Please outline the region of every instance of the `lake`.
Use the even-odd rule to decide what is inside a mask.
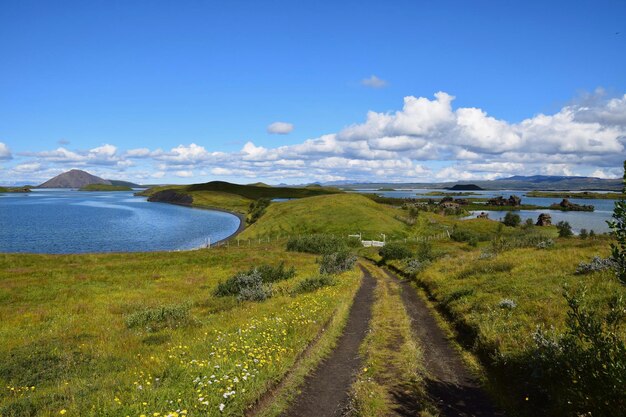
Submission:
[[[539,213],[547,213],[551,215],[552,223],[555,224],[560,221],[568,221],[576,234],[583,228],[601,233],[609,231],[606,221],[611,219],[615,200],[585,199],[570,198],[571,202],[583,205],[593,205],[595,208],[594,212],[565,212],[558,210],[526,210],[514,211],[521,216],[523,221],[529,218],[536,222]],[[559,203],[563,199],[558,198],[526,197],[526,191],[514,190],[483,190],[479,191],[472,191],[473,195],[454,197],[455,198],[493,198],[499,196],[507,198],[511,195],[516,195],[522,199],[522,204],[527,204],[541,206],[548,206],[555,203]],[[428,196],[427,192],[439,191],[452,193],[456,191],[441,189],[408,189],[389,191],[381,191],[373,189],[362,189],[355,192],[376,194],[384,197],[403,198],[431,198],[438,201],[444,196]],[[505,215],[506,211],[489,211],[489,217],[494,220],[501,220]],[[467,218],[475,218],[479,211],[473,213]],[[573,196],[577,192],[572,192]]]
[[[39,189],[29,193],[14,193],[0,194],[0,252],[10,252],[47,253],[52,254],[98,252],[130,252],[192,249],[206,245],[208,240],[214,242],[226,238],[236,232],[240,224],[238,216],[223,212],[190,208],[163,203],[149,203],[145,197],[135,197],[132,192],[85,192],[63,189]]]

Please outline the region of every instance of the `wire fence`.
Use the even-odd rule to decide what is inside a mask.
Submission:
[[[236,237],[228,238],[211,244],[210,239],[202,248],[221,247],[239,247],[243,248],[265,246],[273,246],[280,242],[286,244],[291,238],[299,238],[307,234],[275,234],[273,235],[258,236],[251,238],[242,238]],[[447,239],[450,239],[450,234],[448,230],[442,231],[444,232],[429,235],[404,237],[390,236],[388,238],[382,233],[377,235],[383,237],[383,240],[363,239],[362,234],[343,235],[329,234],[329,236],[346,240],[355,239],[359,239],[364,247],[381,247],[390,242],[399,243],[423,242]]]

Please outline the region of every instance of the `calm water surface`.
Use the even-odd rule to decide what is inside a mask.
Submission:
[[[135,197],[132,192],[82,192],[70,190],[34,190],[30,193],[18,193],[0,194],[0,252],[64,253],[105,252],[126,252],[191,249],[205,245],[208,238],[212,242],[226,238],[238,229],[240,222],[238,218],[231,214],[215,211],[195,209],[163,203],[148,203],[145,197]]]

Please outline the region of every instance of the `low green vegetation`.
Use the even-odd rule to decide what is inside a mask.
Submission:
[[[626,335],[621,319],[612,313],[620,298],[626,297],[626,288],[614,278],[613,269],[592,261],[594,256],[607,256],[610,240],[607,236],[590,239],[552,239],[537,243],[539,236],[518,234],[493,240],[471,251],[457,250],[454,255],[436,259],[417,271],[409,270],[410,262],[392,261],[391,265],[414,277],[435,301],[438,308],[455,324],[465,345],[481,358],[489,371],[489,378],[500,390],[501,399],[521,415],[580,415],[605,409],[591,401],[582,400],[601,386],[622,386],[620,354]],[[615,407],[622,399],[608,391],[600,398]],[[563,297],[563,286],[570,288],[570,295],[584,291],[585,297]],[[594,355],[610,355],[602,362],[610,368],[604,369],[600,362],[593,362]],[[543,350],[545,346],[560,346],[553,351],[551,359],[542,361],[549,353]],[[582,272],[580,265],[589,261],[593,264]],[[594,350],[593,339],[605,343]],[[578,313],[572,309],[572,303],[580,306]],[[564,375],[569,375],[568,384],[564,384]],[[543,329],[548,333],[537,333],[537,328]],[[556,358],[556,352],[568,354]]]
[[[531,197],[557,198],[580,199],[607,199],[622,200],[626,198],[626,193],[606,192],[590,192],[588,191],[572,193],[566,192],[538,191],[530,191],[526,193],[526,196]]]
[[[208,183],[188,185],[185,189],[187,191],[205,191],[218,192],[239,195],[251,200],[256,200],[262,198],[272,199],[283,198],[300,198],[339,193],[339,189],[334,189],[322,187],[303,187],[299,188],[289,187],[272,187],[265,185],[242,185],[219,181],[213,181]]]
[[[132,191],[131,187],[124,185],[97,184],[90,184],[80,188],[79,191]]]
[[[30,186],[20,187],[4,187],[0,186],[0,193],[26,193],[31,192]]]
[[[380,233],[386,233],[390,236],[402,236],[406,234],[406,225],[394,217],[401,212],[381,205],[364,196],[356,194],[325,195],[271,204],[265,211],[262,222],[255,223],[242,233],[241,238],[254,238],[266,236],[293,236],[311,234],[333,234],[346,237],[350,234],[362,233],[364,239],[380,236]]]
[[[325,347],[327,334],[319,332],[331,320],[343,320],[360,281],[360,274],[353,270],[337,275],[335,285],[324,286],[315,291],[299,293],[301,282],[317,274],[319,269],[314,255],[286,253],[282,248],[268,245],[261,251],[256,248],[215,248],[190,252],[78,255],[0,255],[0,416],[50,415],[111,416],[139,415],[241,415],[293,368],[299,355],[320,333]],[[240,272],[263,264],[254,270],[266,276],[285,278],[274,283],[273,297],[261,302],[213,295],[218,285]]]

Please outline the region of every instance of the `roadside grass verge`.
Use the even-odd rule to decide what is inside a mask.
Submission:
[[[86,416],[166,415],[173,412],[190,415],[240,415],[289,371],[299,356],[341,306],[350,303],[360,280],[355,270],[337,276],[337,284],[294,297],[291,292],[302,280],[315,274],[318,268],[313,255],[287,253],[280,247],[265,245],[263,249],[230,247],[187,252],[69,255],[0,255],[0,412],[2,416],[57,415],[64,409],[67,415]],[[297,270],[296,276],[277,283],[274,297],[266,302],[238,302],[235,297],[216,298],[212,294],[219,281],[259,264],[279,265],[281,261]]]
[[[351,415],[367,417],[402,415],[433,416],[438,415],[437,409],[428,397],[425,389],[423,361],[422,353],[412,334],[410,320],[405,310],[400,294],[401,289],[398,284],[377,268],[368,263],[363,263],[378,282],[375,291],[376,299],[372,312],[370,331],[360,349],[365,362],[352,389],[352,406]]]
[[[563,294],[564,284],[573,290],[587,287],[586,303],[601,310],[613,296],[626,296],[626,289],[618,283],[611,271],[603,271],[577,276],[576,270],[580,262],[587,262],[595,256],[607,257],[608,253],[608,237],[593,240],[557,239],[555,245],[549,249],[527,248],[510,249],[488,258],[482,258],[479,250],[459,252],[452,256],[438,259],[417,275],[416,281],[424,287],[436,306],[454,324],[463,345],[479,356],[487,369],[491,387],[497,389],[502,402],[521,415],[535,415],[543,413],[558,416],[560,411],[551,408],[545,385],[539,392],[529,362],[537,348],[533,338],[538,326],[559,333],[564,331],[569,308]]]

